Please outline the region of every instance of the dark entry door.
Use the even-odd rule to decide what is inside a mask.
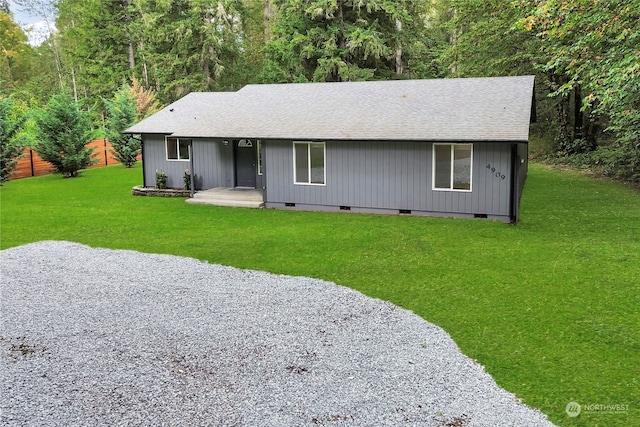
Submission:
[[[255,141],[247,139],[242,139],[234,143],[235,152],[236,172],[236,186],[241,187],[248,187],[255,188],[256,184],[256,163],[257,159],[256,152]]]

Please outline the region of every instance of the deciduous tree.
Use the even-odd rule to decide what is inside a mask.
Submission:
[[[4,90],[13,91],[28,81],[32,74],[32,70],[34,59],[34,53],[32,48],[28,43],[27,37],[21,28],[13,20],[11,15],[0,10],[0,87]]]
[[[542,41],[541,47],[549,58],[544,66],[546,71],[565,76],[556,86],[554,94],[566,97],[573,91],[577,103],[576,110],[605,117],[609,122],[608,130],[614,134],[616,140],[613,146],[605,149],[610,151],[601,157],[610,163],[612,174],[635,180],[640,180],[640,134],[638,130],[640,122],[640,12],[640,0],[601,1],[595,0],[576,0],[568,1],[546,0],[538,3],[528,16],[521,21],[522,27],[534,34]],[[582,139],[576,136],[574,131],[574,140]]]

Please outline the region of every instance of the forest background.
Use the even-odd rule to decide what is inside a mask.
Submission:
[[[193,91],[234,91],[249,83],[276,83],[468,77],[536,74],[537,121],[532,130],[531,155],[594,170],[619,179],[640,183],[640,0],[346,0],[12,0],[0,0],[0,100],[9,100],[0,122],[4,127],[3,154],[13,145],[38,146],[37,124],[30,115],[43,108],[55,97],[70,96],[80,109],[88,113],[98,136],[110,119],[110,107],[119,102],[125,90],[137,104],[137,120]],[[42,42],[34,46],[15,20],[12,8],[48,19],[47,32]]]

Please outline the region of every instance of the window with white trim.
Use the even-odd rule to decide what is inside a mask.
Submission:
[[[471,191],[473,155],[473,144],[433,144],[433,190],[439,190],[462,191]]]
[[[190,160],[190,148],[191,140],[179,138],[167,137],[166,140],[166,148],[167,160],[171,160],[186,161]]]
[[[294,156],[294,184],[320,185],[325,185],[326,180],[325,157],[325,142],[293,142]]]

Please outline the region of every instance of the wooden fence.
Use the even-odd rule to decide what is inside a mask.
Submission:
[[[25,148],[23,157],[19,160],[17,165],[9,179],[17,179],[21,178],[45,175],[54,171],[53,165],[41,159],[39,155],[34,150],[29,148]],[[95,164],[90,167],[92,168],[106,166],[120,163],[113,157],[111,151],[112,147],[110,143],[103,139],[96,139],[87,144],[87,147],[95,147],[93,154],[93,158],[99,161]]]

